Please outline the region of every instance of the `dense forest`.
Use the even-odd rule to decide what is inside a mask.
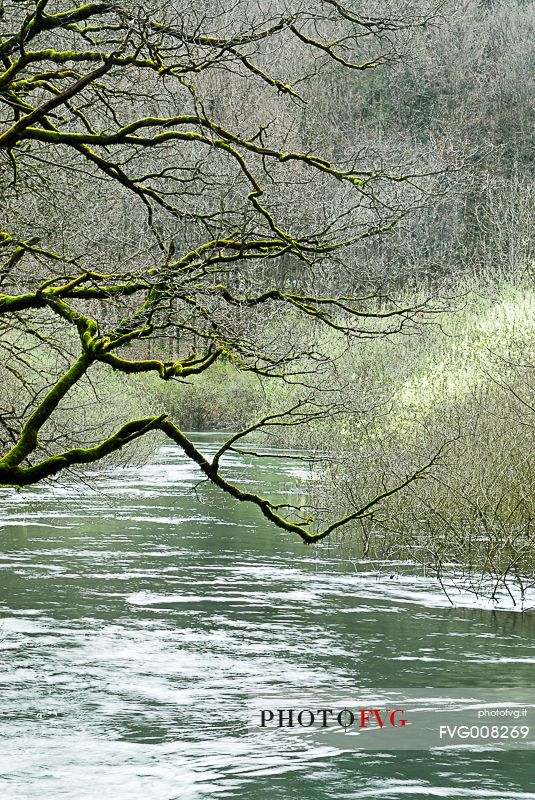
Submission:
[[[535,4],[530,2],[373,2],[357,13],[356,3],[247,2],[140,3],[133,12],[117,4],[17,3],[5,0],[2,7],[0,172],[3,194],[0,283],[1,475],[3,485],[22,486],[104,458],[122,462],[144,458],[167,437],[181,447],[221,489],[257,505],[269,519],[311,541],[335,530],[360,555],[417,560],[439,574],[451,563],[477,588],[481,570],[497,588],[510,579],[527,586],[535,580],[535,499],[533,493],[535,294],[533,283]],[[251,439],[261,446],[270,443],[305,450],[311,477],[301,489],[321,532],[308,533],[312,516],[280,513],[278,506],[233,485],[222,473],[224,454]],[[184,431],[210,429],[233,433],[209,465]]]
[[[350,412],[304,429],[279,428],[275,441],[329,455],[328,483],[323,469],[315,491],[321,505],[348,510],[358,498],[365,497],[440,453],[425,481],[416,482],[383,505],[372,521],[363,522],[349,538],[355,554],[416,559],[439,572],[451,563],[475,590],[481,590],[480,569],[489,573],[491,592],[510,579],[527,586],[535,575],[535,516],[533,462],[535,419],[534,369],[535,311],[533,234],[535,146],[534,66],[535,4],[465,2],[445,5],[431,25],[411,36],[405,51],[385,65],[349,81],[334,72],[325,77],[316,116],[303,135],[307,146],[334,146],[344,152],[358,145],[384,163],[425,164],[431,174],[425,195],[389,234],[364,242],[354,257],[353,274],[360,289],[381,286],[402,305],[425,303],[415,335],[349,343],[337,360],[336,372]],[[266,385],[227,366],[204,377],[175,396],[191,428],[230,429],[251,422],[259,406],[267,412],[300,396],[296,388]],[[330,292],[337,291],[336,271],[326,277]],[[335,345],[329,334],[322,334],[326,349]]]

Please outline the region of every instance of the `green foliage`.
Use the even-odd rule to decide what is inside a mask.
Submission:
[[[261,404],[263,396],[260,382],[254,374],[241,371],[228,362],[217,362],[209,371],[202,373],[190,382],[173,382],[163,383],[152,377],[146,379],[146,389],[166,413],[181,420],[181,427],[186,430],[234,430],[245,426],[250,420],[256,408]]]
[[[533,466],[535,453],[535,289],[526,272],[508,281],[476,278],[458,287],[458,309],[423,327],[419,336],[408,341],[385,339],[350,349],[340,370],[354,379],[347,389],[348,406],[363,399],[363,382],[377,401],[368,418],[347,416],[317,426],[307,445],[328,454],[331,441],[337,441],[336,451],[316,487],[318,504],[332,504],[340,514],[361,496],[368,496],[386,483],[397,481],[442,448],[441,456],[425,480],[418,481],[383,505],[372,522],[361,523],[353,529],[353,544],[358,554],[416,560],[441,572],[445,564],[457,564],[471,576],[482,570],[494,576],[496,586],[514,578],[524,587],[535,580],[535,503]],[[285,444],[295,445],[291,430],[285,430]]]

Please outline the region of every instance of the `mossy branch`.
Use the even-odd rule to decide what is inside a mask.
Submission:
[[[60,472],[75,466],[93,463],[101,460],[106,456],[121,449],[131,442],[158,428],[164,417],[160,416],[153,417],[132,421],[124,425],[114,434],[96,446],[87,448],[74,448],[43,460],[34,465],[24,468],[11,463],[5,463],[5,459],[0,460],[0,485],[18,487],[28,486],[52,477]]]
[[[0,459],[0,470],[10,470],[17,466],[30,454],[35,450],[38,444],[38,435],[42,427],[55,411],[61,401],[86,372],[94,359],[89,354],[84,352],[77,360],[53,386],[30,416],[24,425],[17,443]]]

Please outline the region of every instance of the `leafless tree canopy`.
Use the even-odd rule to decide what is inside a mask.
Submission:
[[[318,528],[305,513],[281,507],[233,484],[223,473],[220,459],[246,436],[274,425],[300,425],[338,411],[333,393],[313,393],[314,373],[332,368],[336,347],[326,352],[317,345],[317,330],[327,327],[343,339],[396,334],[414,321],[419,309],[399,307],[381,290],[371,291],[355,256],[363,241],[386,233],[414,206],[425,202],[426,170],[385,164],[354,137],[351,147],[339,148],[332,120],[310,131],[306,124],[315,107],[320,77],[327,72],[343,84],[400,57],[409,39],[432,19],[436,8],[395,3],[391,13],[360,12],[351,0],[268,0],[205,0],[194,2],[91,3],[77,7],[61,0],[40,0],[34,3],[5,0],[0,7],[0,164],[3,195],[0,240],[0,346],[5,390],[0,401],[0,484],[23,487],[79,465],[97,461],[152,431],[161,431],[199,465],[208,479],[238,499],[256,504],[268,519],[312,542],[348,521],[368,515],[382,498],[400,487],[387,488],[380,496],[362,501],[344,518]],[[163,410],[105,431],[111,405],[120,417],[121,397],[102,399],[99,388],[112,374],[130,382],[152,373],[164,381],[189,381],[221,360],[268,379],[300,382],[303,395],[292,408],[272,413],[229,439],[210,462]],[[101,397],[98,419],[89,420],[81,400],[91,390]],[[340,293],[323,296],[324,278],[335,272]],[[401,486],[420,476],[416,471]]]

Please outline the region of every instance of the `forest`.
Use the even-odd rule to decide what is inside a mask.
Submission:
[[[0,239],[0,485],[17,489],[42,481],[60,481],[91,464],[97,481],[100,465],[144,462],[162,443],[171,441],[196,463],[208,481],[308,543],[330,539],[360,556],[415,561],[438,576],[451,569],[476,592],[492,594],[514,582],[523,592],[535,583],[535,509],[533,461],[535,434],[534,148],[535,4],[526,0],[371,3],[216,0],[73,5],[65,0],[5,1],[0,4],[0,179],[3,193]],[[307,465],[301,503],[289,506],[235,483],[225,472],[225,457],[235,452],[260,457],[269,444],[286,448]],[[194,443],[193,431],[223,431],[223,443],[210,461]]]

